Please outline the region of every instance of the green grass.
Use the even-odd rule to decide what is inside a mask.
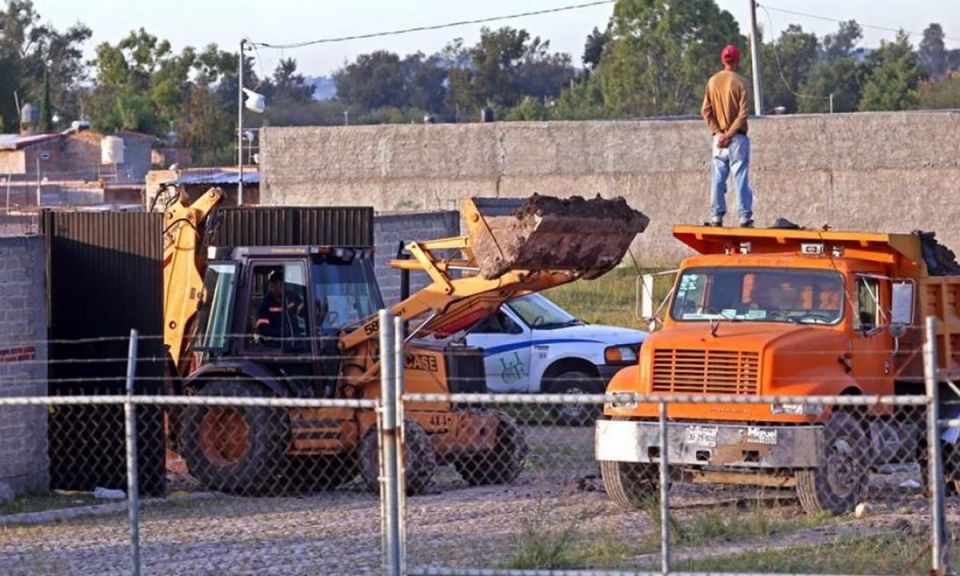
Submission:
[[[20,497],[7,504],[0,506],[0,516],[7,515],[76,507],[116,502],[113,500],[106,500],[94,498],[91,494],[52,493]]]
[[[621,266],[595,280],[582,280],[547,290],[543,293],[549,298],[578,318],[591,323],[612,325],[640,329],[647,329],[646,322],[637,318],[637,295],[636,291],[638,272],[634,267]],[[658,302],[664,300],[670,288],[667,278],[662,278],[655,283],[654,293]],[[642,270],[641,273],[651,273],[661,271],[658,269]]]
[[[887,533],[861,538],[850,537],[815,546],[800,546],[774,550],[751,552],[720,557],[686,560],[673,563],[672,569],[679,571],[699,571],[708,572],[731,571],[755,573],[866,574],[925,574],[929,565],[929,553],[926,542],[919,538],[907,537],[902,534]]]

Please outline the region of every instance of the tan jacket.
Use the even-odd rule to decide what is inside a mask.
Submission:
[[[702,114],[710,129],[713,134],[724,133],[731,136],[738,133],[747,135],[747,118],[749,109],[747,81],[734,71],[721,71],[710,78],[707,84],[702,109]]]

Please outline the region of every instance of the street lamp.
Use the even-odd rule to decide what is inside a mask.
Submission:
[[[238,206],[243,206],[243,141],[244,137],[243,126],[243,111],[244,107],[255,113],[263,113],[265,109],[265,99],[263,95],[243,87],[244,51],[248,43],[244,38],[240,42],[240,49],[238,61],[238,112],[237,145],[238,183],[238,193],[237,200]],[[247,100],[243,101],[246,94]]]

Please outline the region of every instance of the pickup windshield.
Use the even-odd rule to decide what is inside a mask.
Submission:
[[[834,325],[842,320],[845,300],[843,278],[839,273],[831,271],[803,270],[790,270],[778,268],[745,267],[741,268],[696,268],[684,270],[679,278],[670,316],[676,321],[705,321],[716,320],[806,323]]]
[[[529,326],[544,329],[557,328],[581,324],[582,322],[540,294],[533,293],[513,299],[507,305]]]

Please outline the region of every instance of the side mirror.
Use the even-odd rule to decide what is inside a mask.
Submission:
[[[906,328],[912,325],[914,320],[915,288],[913,281],[894,281],[892,284],[892,298],[890,327],[890,331],[894,338],[899,338],[906,332]]]

